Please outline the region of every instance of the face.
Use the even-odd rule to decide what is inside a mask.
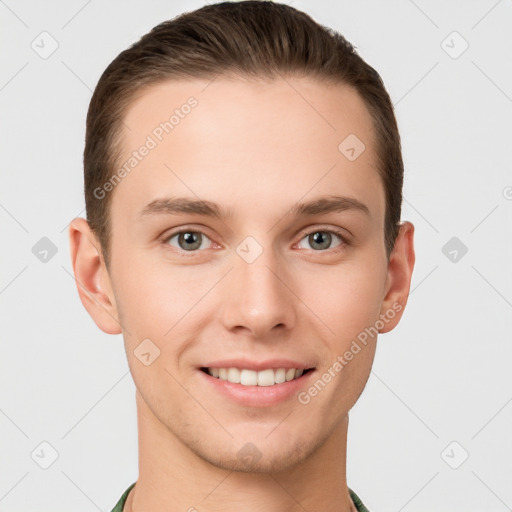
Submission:
[[[138,151],[137,161],[111,192],[112,262],[109,274],[117,314],[123,329],[127,357],[144,414],[195,454],[218,467],[243,471],[280,471],[295,466],[318,449],[339,426],[363,390],[371,368],[375,350],[375,327],[391,312],[385,297],[390,285],[384,241],[385,193],[376,167],[375,142],[370,114],[355,91],[345,86],[323,84],[312,79],[290,77],[285,80],[253,81],[220,77],[213,81],[171,81],[147,88],[125,113],[124,163]]]

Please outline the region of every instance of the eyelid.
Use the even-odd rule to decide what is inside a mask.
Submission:
[[[298,240],[300,241],[306,236],[318,232],[328,232],[333,233],[337,235],[341,238],[344,243],[348,244],[350,240],[348,235],[344,233],[348,232],[342,228],[332,226],[328,225],[313,225],[308,227],[301,230],[299,234],[302,237]]]

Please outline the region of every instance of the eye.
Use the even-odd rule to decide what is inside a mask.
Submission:
[[[162,241],[165,245],[169,245],[180,251],[191,253],[206,249],[211,248],[212,242],[207,235],[203,231],[196,229],[185,229],[175,232],[165,237]],[[305,240],[310,244],[310,248],[315,251],[326,252],[327,249],[333,249],[333,252],[342,250],[349,244],[342,233],[336,230],[330,229],[318,229],[307,234],[299,241],[299,248],[304,248],[308,249],[308,247],[301,247],[301,243]],[[332,243],[338,239],[338,244],[332,248]]]
[[[183,251],[191,252],[200,249],[204,249],[208,248],[208,244],[205,241],[210,239],[202,231],[194,230],[182,230],[167,237],[163,242]],[[171,242],[175,239],[175,244]]]
[[[333,230],[320,230],[322,229],[311,232],[300,240],[302,241],[306,239],[314,251],[321,251],[325,249],[329,249],[333,240],[333,235],[341,241],[334,249],[339,250],[343,249],[347,242],[340,232]]]

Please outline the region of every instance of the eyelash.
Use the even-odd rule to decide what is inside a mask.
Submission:
[[[334,234],[340,238],[341,244],[333,249],[319,250],[310,249],[312,251],[319,253],[325,252],[336,253],[342,251],[350,244],[342,231],[332,228],[323,228],[321,227],[316,229],[301,233],[300,243],[305,237],[318,232]],[[192,256],[203,250],[186,251],[169,245],[169,240],[181,233],[200,233],[209,239],[210,239],[207,233],[203,230],[199,228],[195,228],[191,229],[187,228],[182,228],[164,236],[161,241],[165,247],[187,256]]]

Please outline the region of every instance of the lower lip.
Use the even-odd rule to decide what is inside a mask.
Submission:
[[[226,381],[211,376],[202,370],[198,370],[207,385],[213,386],[213,389],[234,401],[243,406],[258,407],[266,407],[279,404],[289,399],[294,396],[303,388],[308,385],[311,377],[315,372],[315,370],[311,370],[299,377],[290,381],[270,386],[247,386]]]

